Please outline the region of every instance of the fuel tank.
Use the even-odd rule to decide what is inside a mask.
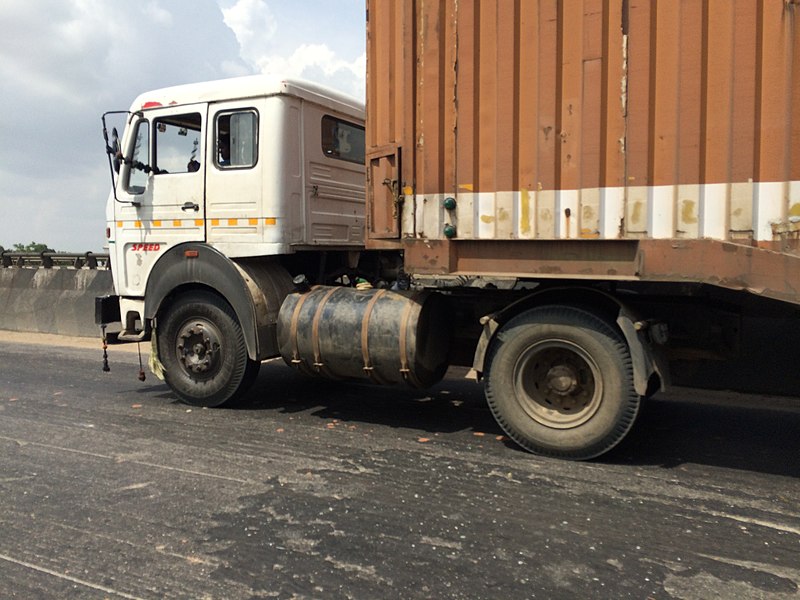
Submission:
[[[279,313],[277,327],[280,352],[286,362],[304,373],[334,379],[352,379],[381,384],[393,384],[404,382],[414,387],[427,387],[440,381],[448,366],[450,332],[445,299],[440,295],[425,291],[399,292],[382,289],[359,290],[343,287],[317,286],[303,293],[292,293],[284,301]]]

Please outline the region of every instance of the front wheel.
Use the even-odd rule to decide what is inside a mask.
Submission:
[[[182,401],[193,406],[217,407],[233,403],[247,390],[257,374],[260,366],[259,362],[249,359],[242,329],[230,305],[218,295],[203,290],[182,295],[170,305],[159,319],[159,328],[157,332],[158,353],[164,368],[166,382]]]
[[[529,451],[546,456],[583,460],[599,456],[614,447],[630,430],[638,412],[640,399],[634,388],[630,354],[622,336],[606,322],[589,312],[574,307],[546,306],[522,313],[507,323],[498,334],[490,350],[485,392],[493,415],[510,438]]]

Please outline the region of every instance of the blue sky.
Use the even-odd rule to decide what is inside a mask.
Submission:
[[[102,251],[105,241],[104,205],[111,184],[101,134],[100,114],[108,110],[125,110],[140,92],[165,86],[265,72],[312,79],[363,99],[365,68],[365,0],[146,0],[131,3],[120,0],[1,0],[0,12],[3,34],[0,38],[0,197],[0,247],[36,241],[65,252]]]

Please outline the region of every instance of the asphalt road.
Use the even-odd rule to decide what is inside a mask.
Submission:
[[[484,404],[481,387],[458,372],[430,391],[345,385],[303,378],[279,362],[264,364],[247,409],[207,410],[182,406],[154,377],[138,382],[136,353],[111,347],[111,373],[101,372],[100,349],[68,340],[0,334],[0,598],[548,598],[800,599],[800,401],[684,390],[650,402],[629,438],[609,456],[586,464],[530,457],[503,438]]]

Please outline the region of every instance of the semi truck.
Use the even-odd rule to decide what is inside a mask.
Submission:
[[[367,0],[366,104],[311,82],[260,76],[178,86],[144,93],[125,112],[122,138],[103,124],[113,183],[105,217],[116,294],[96,299],[97,323],[121,322],[120,341],[152,341],[154,368],[183,402],[212,408],[241,400],[264,360],[280,356],[289,366],[312,376],[424,387],[438,383],[450,365],[471,367],[483,383],[489,409],[510,439],[533,454],[581,460],[605,454],[627,436],[646,398],[680,380],[757,390],[762,382],[734,377],[743,357],[758,367],[781,361],[777,348],[749,346],[753,323],[769,323],[787,334],[800,324],[800,48],[797,2],[787,0],[638,2],[633,0],[432,1]]]

